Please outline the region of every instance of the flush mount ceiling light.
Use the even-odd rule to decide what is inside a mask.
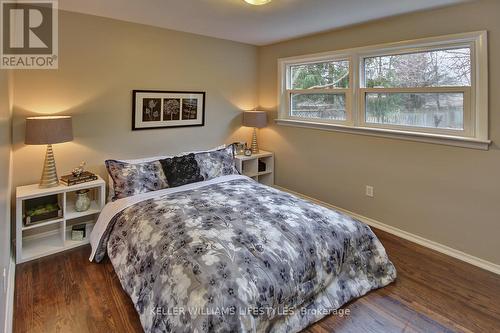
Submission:
[[[254,5],[263,5],[268,3],[272,1],[270,0],[243,0],[249,4]]]

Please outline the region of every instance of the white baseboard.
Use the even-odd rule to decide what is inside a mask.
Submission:
[[[15,269],[16,267],[14,257],[11,256],[10,260],[9,269],[9,275],[7,283],[7,289],[6,296],[7,294],[6,307],[6,313],[4,329],[4,333],[11,333],[13,329],[13,322],[14,300],[15,278]]]
[[[397,236],[404,239],[452,257],[489,271],[500,275],[500,265],[493,263],[458,250],[436,242],[397,228],[380,222],[375,220],[329,204],[316,199],[288,189],[280,186],[274,185],[274,187],[284,191],[298,196],[326,207],[342,212],[355,218],[369,225],[381,230]]]

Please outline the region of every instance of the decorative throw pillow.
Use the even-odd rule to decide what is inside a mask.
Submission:
[[[172,157],[172,155],[161,155],[163,156],[158,156],[142,158],[137,159],[119,160],[118,161],[127,163],[132,164],[138,164],[146,162],[150,162],[159,161],[159,160]],[[213,148],[212,148],[208,150],[196,151],[184,152],[177,155],[177,156],[186,155],[192,153],[196,153],[194,154],[213,151],[222,149],[226,147],[226,145],[224,144]],[[113,180],[110,176],[108,182],[108,200],[111,201],[114,196]]]
[[[160,160],[161,165],[170,187],[174,187],[196,182],[203,181],[204,179],[200,173],[200,169],[195,158],[195,155],[191,153],[187,155],[173,157]]]
[[[204,179],[205,180],[213,179],[214,178],[225,175],[238,174],[238,172],[234,164],[234,145],[230,145],[224,148],[214,151],[199,153],[195,154],[195,158],[198,163],[200,170],[200,172]]]
[[[113,160],[106,160],[105,162],[107,170],[113,181],[113,189],[114,193],[112,200],[114,200],[152,191],[168,188],[169,186],[161,165],[159,161],[147,162],[134,164]]]

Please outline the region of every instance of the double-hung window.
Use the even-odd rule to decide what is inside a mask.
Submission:
[[[488,149],[487,62],[486,32],[476,32],[359,48],[299,57],[279,59],[279,77],[280,87],[278,124],[293,125],[418,140],[427,142],[434,140],[439,143]]]

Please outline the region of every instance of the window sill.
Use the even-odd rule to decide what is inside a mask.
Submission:
[[[360,127],[353,127],[341,125],[315,122],[309,122],[286,119],[276,119],[275,122],[279,125],[297,127],[307,128],[346,133],[372,136],[420,142],[453,146],[483,150],[488,150],[492,140],[483,140],[466,137],[458,137],[438,134],[420,133],[404,131],[374,128]]]

